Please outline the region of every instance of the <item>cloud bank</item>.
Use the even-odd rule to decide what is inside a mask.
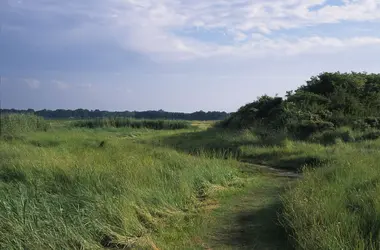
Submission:
[[[210,109],[226,109],[230,111],[264,93],[283,92],[287,89],[296,87],[313,74],[323,71],[378,71],[380,67],[380,0],[84,0],[80,1],[74,0],[11,0],[0,2],[0,21],[2,25],[0,44],[0,74],[8,78],[8,82],[22,82],[28,91],[41,90],[40,95],[48,93],[47,85],[51,94],[64,93],[70,98],[76,90],[93,97],[83,97],[83,105],[90,105],[95,100],[102,100],[99,105],[129,109],[149,108],[156,109],[196,110],[206,106]],[[8,99],[9,106],[17,104],[17,92],[8,85],[7,89],[15,99]],[[115,102],[113,95],[120,96],[129,95],[128,100]],[[198,106],[191,101],[198,97],[203,99]],[[231,93],[241,97],[227,100]],[[33,106],[32,100],[20,106]],[[197,88],[208,94],[198,93]],[[181,88],[187,89],[182,94]],[[54,101],[52,97],[47,103]]]

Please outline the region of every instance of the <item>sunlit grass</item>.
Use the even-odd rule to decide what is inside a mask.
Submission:
[[[303,178],[294,187],[290,188],[284,198],[285,210],[284,221],[294,235],[297,245],[303,249],[380,249],[380,200],[378,194],[380,190],[380,170],[378,164],[380,160],[380,141],[369,141],[355,144],[349,144],[341,143],[333,147],[331,153],[334,159],[322,168],[313,169],[309,168],[304,171]]]
[[[189,244],[203,222],[200,218],[202,200],[214,186],[228,187],[236,185],[241,182],[237,161],[190,156],[171,149],[159,148],[134,142],[134,138],[150,134],[149,130],[144,131],[128,129],[113,131],[73,129],[24,134],[23,139],[0,142],[0,200],[0,214],[1,218],[0,235],[0,249],[76,249],[80,247],[87,249],[101,249],[105,246],[115,245],[148,248],[152,244],[169,248]]]
[[[22,116],[12,119],[12,126],[6,127],[12,137],[0,140],[0,249],[85,249],[124,248],[129,247],[137,249],[202,249],[210,229],[215,230],[217,240],[228,237],[214,227],[222,226],[234,233],[234,228],[244,235],[240,243],[263,247],[283,245],[285,239],[276,224],[276,214],[284,207],[280,220],[288,230],[288,235],[294,245],[301,249],[380,249],[380,200],[378,194],[380,190],[380,142],[377,131],[356,132],[345,128],[332,132],[316,134],[308,141],[294,141],[281,134],[264,135],[251,130],[233,131],[201,127],[202,122],[193,122],[192,128],[176,130],[135,129],[127,126],[118,128],[113,126],[86,128],[73,127],[71,122],[56,122],[46,131],[44,121],[32,116],[28,122]],[[253,164],[262,165],[302,172],[302,178],[292,183],[283,195],[281,204],[278,196],[287,181],[274,177]],[[228,220],[239,217],[238,213],[249,214],[244,223]],[[227,249],[237,249],[237,240],[232,238],[230,243],[223,243]],[[280,240],[270,240],[269,234],[282,236]],[[257,232],[260,228],[269,232]],[[235,193],[240,195],[231,200]],[[250,240],[250,233],[255,240]]]

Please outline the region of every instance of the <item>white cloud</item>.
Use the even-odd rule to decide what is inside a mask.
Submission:
[[[252,57],[270,53],[275,53],[285,55],[309,52],[330,51],[338,48],[344,49],[371,44],[378,44],[380,35],[373,30],[372,37],[326,37],[320,34],[316,34],[305,36],[296,34],[291,37],[286,35],[289,30],[296,31],[300,28],[348,22],[354,23],[365,22],[380,22],[380,0],[342,0],[341,4],[333,5],[325,0],[206,0],[123,0],[91,1],[91,4],[71,0],[47,3],[41,0],[37,0],[32,3],[23,2],[17,5],[11,5],[15,8],[38,11],[42,8],[45,12],[81,16],[86,20],[79,26],[64,33],[64,41],[87,37],[93,39],[100,34],[111,39],[115,39],[127,50],[132,50],[148,55],[155,60],[179,60],[228,55],[229,56],[248,56]],[[216,31],[226,34],[226,39],[215,38],[207,41],[198,33],[201,32]],[[184,36],[177,32],[183,30],[193,30],[192,36]],[[285,33],[281,38],[276,35],[276,31]]]
[[[84,83],[77,85],[81,88],[89,89],[93,87],[93,84],[89,83]]]
[[[71,86],[65,82],[57,80],[52,80],[52,83],[55,84],[55,85],[58,89],[63,90],[67,89]]]
[[[40,88],[41,82],[39,80],[35,79],[24,79],[24,81],[28,86],[28,87],[32,89],[36,89]]]
[[[293,54],[315,50],[324,50],[328,47],[333,48],[346,48],[378,43],[378,37],[349,37],[342,39],[331,37],[325,37],[316,35],[311,37],[298,37],[297,42],[288,38],[264,37],[273,32],[312,26],[337,23],[346,21],[359,22],[380,20],[380,4],[378,0],[358,0],[346,1],[339,6],[327,5],[328,1],[322,0],[274,0],[268,1],[261,0],[257,1],[241,0],[232,1],[222,0],[189,1],[181,0],[157,0],[135,1],[124,1],[126,9],[114,10],[118,17],[116,21],[119,27],[124,27],[125,32],[122,41],[127,47],[153,56],[160,59],[183,59],[205,57],[227,54],[232,55],[247,55],[252,56],[269,52]],[[192,38],[176,35],[175,30],[185,29],[188,28],[200,28],[205,31],[219,29],[225,30],[231,41],[237,41],[241,43],[222,44],[216,39],[212,42],[205,42],[195,34]],[[249,34],[261,34],[264,38],[257,39]],[[318,9],[313,11],[309,9],[316,6],[322,6]]]

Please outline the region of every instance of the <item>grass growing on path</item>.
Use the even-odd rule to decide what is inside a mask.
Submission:
[[[280,178],[269,175],[266,177],[261,177],[254,182],[247,188],[232,197],[223,200],[220,207],[214,211],[214,221],[210,223],[212,228],[211,233],[208,238],[209,245],[211,249],[268,249],[293,249],[288,241],[288,236],[278,219],[278,215],[282,209],[282,205],[278,195],[284,192],[284,188],[290,182],[289,178]]]

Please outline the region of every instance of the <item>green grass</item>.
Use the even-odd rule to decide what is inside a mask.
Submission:
[[[244,188],[247,179],[239,169],[242,164],[233,159],[222,159],[215,157],[197,157],[167,148],[161,148],[140,141],[158,136],[156,131],[126,128],[92,129],[74,129],[56,128],[52,131],[44,132],[21,133],[18,139],[0,142],[0,208],[0,249],[102,249],[106,247],[133,247],[139,249],[151,249],[153,245],[166,249],[190,247],[195,250],[199,247],[193,240],[205,227],[207,211],[204,207],[204,202],[219,194],[215,190],[236,190]],[[161,136],[167,136],[168,132],[163,131]]]
[[[203,136],[205,124],[198,122],[195,128],[184,130],[158,130],[144,128],[136,129],[129,127],[118,128],[111,126],[95,128],[74,128],[71,121],[53,122],[50,131],[27,130],[18,133],[14,140],[0,140],[0,220],[0,249],[102,249],[106,248],[159,249],[204,249],[206,245],[218,249],[250,249],[268,244],[268,236],[260,244],[260,239],[263,235],[258,227],[245,229],[245,225],[260,223],[262,225],[267,224],[265,220],[261,220],[260,211],[268,211],[265,218],[271,219],[267,226],[267,232],[276,234],[281,231],[275,223],[277,209],[271,205],[278,203],[279,197],[274,190],[283,185],[279,182],[274,186],[275,178],[265,171],[250,164],[239,161],[233,154],[210,153],[207,148],[199,149],[196,155],[159,143],[176,139],[179,144],[190,134],[196,138],[201,134],[204,143],[213,138]],[[226,242],[225,234],[234,229],[227,225],[240,225],[239,230],[246,239],[239,244],[239,240],[230,238],[230,243]],[[259,214],[241,225],[239,218],[247,213],[255,213]],[[254,242],[247,239],[253,231],[257,234]],[[219,230],[218,223],[223,221],[224,231]],[[225,138],[228,134],[220,134],[217,140]],[[282,245],[284,239],[280,239],[275,245]],[[267,193],[271,196],[270,200],[265,198]],[[248,200],[240,204],[240,198]],[[226,151],[229,144],[225,141]],[[232,140],[233,134],[227,137]]]
[[[380,156],[379,152],[380,146],[380,141],[368,141],[355,144],[344,144],[336,145],[333,153],[335,157],[334,161],[319,169],[307,169],[302,180],[289,190],[283,198],[285,206],[284,220],[294,234],[297,245],[303,249],[380,249],[380,200],[378,194],[380,190],[380,171],[379,166]]]
[[[285,208],[280,221],[288,231],[289,236],[295,239],[291,242],[297,249],[380,249],[380,200],[378,194],[380,190],[380,141],[378,137],[378,131],[369,131],[359,132],[344,128],[337,130],[313,135],[308,141],[292,141],[281,135],[260,136],[248,130],[242,131],[231,131],[215,129],[193,133],[174,134],[162,138],[156,137],[156,144],[200,156],[218,157],[231,156],[239,161],[270,166],[282,169],[289,169],[302,172],[303,176],[282,195],[282,203]],[[258,244],[263,244],[264,236]]]
[[[190,154],[223,158],[233,158],[243,162],[268,166],[296,171],[300,171],[305,165],[313,165],[317,166],[325,163],[330,160],[333,145],[326,147],[320,144],[301,141],[292,141],[282,136],[268,136],[262,137],[250,130],[236,131],[230,131],[211,128],[213,129],[204,130],[196,132],[180,133],[175,133],[161,137],[157,136],[153,139],[149,139],[148,144],[153,140],[155,144],[159,146],[173,148]]]
[[[50,128],[50,124],[42,118],[34,115],[24,114],[8,114],[4,115],[0,115],[0,137],[3,139],[11,139],[19,134],[19,133],[35,131],[46,131]]]
[[[286,178],[280,179],[274,179],[273,176],[264,176],[257,175],[248,187],[235,194],[227,199],[222,199],[220,206],[213,213],[212,220],[208,223],[212,233],[208,237],[207,246],[211,249],[256,249],[260,250],[267,249],[275,249],[282,250],[293,249],[287,240],[288,236],[278,220],[278,214],[282,209],[282,205],[278,197],[284,191],[284,187],[290,181]]]
[[[189,128],[191,127],[191,123],[187,121],[175,120],[155,120],[137,119],[116,117],[114,118],[101,118],[85,120],[78,120],[73,122],[72,124],[74,127],[91,128],[107,128],[111,127],[118,128],[124,127],[137,128],[143,128],[159,130],[167,129],[172,130]]]
[[[380,161],[378,131],[359,132],[344,128],[333,131],[315,134],[306,141],[289,140],[284,134],[268,134],[251,130],[233,131],[212,128],[207,124],[192,122],[198,125],[190,129],[174,130],[138,129],[127,126],[83,127],[77,128],[70,122],[54,122],[49,130],[32,122],[27,123],[19,118],[12,120],[12,140],[0,140],[0,249],[102,249],[106,248],[161,249],[380,249],[380,170],[378,165]],[[294,181],[284,171],[302,172],[302,177]],[[276,171],[261,167],[262,165],[276,167]]]

